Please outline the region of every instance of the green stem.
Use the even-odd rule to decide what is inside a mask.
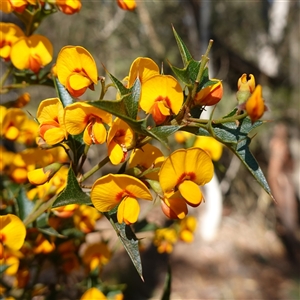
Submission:
[[[209,59],[208,55],[211,49],[213,42],[213,40],[210,40],[206,51],[204,55],[202,56],[200,65],[199,72],[198,72],[196,80],[194,84],[193,89],[191,93],[191,99],[193,100],[197,92],[197,89],[203,75],[204,70],[206,65],[209,60]]]
[[[87,172],[79,179],[79,183],[83,182],[84,181],[96,172],[101,168],[107,163],[110,161],[108,156],[106,156],[106,157],[91,169]]]
[[[101,91],[100,95],[99,100],[103,100],[105,94],[107,90],[105,84],[105,77],[101,77],[100,79],[101,85]]]
[[[7,79],[8,77],[11,73],[13,69],[13,66],[14,65],[10,64],[3,75],[2,76],[0,80],[0,87],[1,91],[3,89],[3,85]]]

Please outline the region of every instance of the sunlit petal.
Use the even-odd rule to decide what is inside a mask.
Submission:
[[[203,197],[200,189],[198,185],[192,181],[186,180],[185,181],[181,183],[178,187],[179,190],[182,196],[186,201],[188,204],[194,207],[198,206],[201,202]]]

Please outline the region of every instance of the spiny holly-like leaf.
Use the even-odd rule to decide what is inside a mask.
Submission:
[[[91,202],[90,198],[87,194],[83,192],[79,185],[74,173],[72,169],[70,168],[68,172],[68,176],[66,188],[58,195],[55,201],[52,206],[53,208],[70,204],[80,204],[91,205]]]
[[[220,124],[212,124],[212,131],[211,133],[207,130],[203,128],[196,128],[186,127],[182,128],[182,130],[188,131],[197,135],[212,136],[216,138],[220,142],[224,144],[237,156],[250,172],[253,176],[269,195],[273,198],[272,194],[266,179],[262,171],[250,150],[249,147],[251,140],[249,133],[255,128],[263,124],[263,121],[257,121],[253,125],[249,117],[245,117],[237,122],[233,121],[227,122]],[[236,113],[236,109],[227,116],[224,119],[228,118]]]
[[[139,78],[136,79],[133,86],[129,89],[125,87],[123,83],[121,82],[111,74],[109,72],[109,75],[112,81],[120,94],[121,98],[123,104],[125,109],[125,113],[123,112],[122,114],[127,116],[134,120],[136,120],[138,109],[140,97],[141,89],[141,84]]]
[[[184,66],[187,66],[188,62],[193,59],[189,51],[184,43],[180,37],[177,33],[174,27],[172,27],[174,36],[178,46],[182,59]]]
[[[138,240],[131,228],[131,227],[123,223],[122,224],[118,223],[117,218],[117,208],[115,208],[109,212],[103,214],[106,216],[106,217],[111,223],[121,241],[131,260],[138,273],[143,281],[144,281],[142,273],[142,268],[141,261],[138,244]]]
[[[149,135],[151,136],[162,143],[166,148],[169,148],[168,143],[168,137],[172,134],[179,130],[182,126],[176,125],[168,125],[164,126],[161,126],[155,127],[149,130],[148,131]]]
[[[74,102],[73,99],[69,93],[65,88],[60,82],[58,79],[59,78],[54,78],[54,83],[57,94],[63,105],[65,107],[73,103]]]

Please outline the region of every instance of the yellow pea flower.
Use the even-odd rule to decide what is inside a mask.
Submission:
[[[146,57],[137,57],[139,58],[135,59],[131,65],[128,78],[128,87],[131,88],[138,77],[141,83],[142,84],[148,80],[150,78],[155,75],[159,75],[159,68],[157,64],[151,59]]]
[[[131,146],[134,140],[134,131],[130,128],[128,124],[122,120],[117,117],[113,122],[111,127],[108,132],[107,140],[108,152],[109,157],[112,164],[116,165],[124,161],[126,157],[128,147]]]
[[[53,241],[49,241],[42,235],[44,234],[39,234],[36,239],[33,251],[35,254],[39,254],[41,253],[45,254],[50,253],[55,250],[55,245]]]
[[[16,216],[12,214],[8,214],[6,215],[0,216],[0,243],[9,248],[13,250],[19,250],[22,246],[24,242],[26,235],[26,230],[25,226],[21,220]]]
[[[89,271],[92,271],[99,267],[99,271],[102,266],[107,264],[109,261],[111,257],[111,253],[106,243],[98,242],[100,243],[96,243],[88,245],[87,246],[84,252],[82,257],[84,264],[88,266]]]
[[[202,106],[211,106],[216,104],[222,99],[223,93],[223,86],[221,81],[216,79],[212,79],[212,81],[216,81],[216,83],[210,86],[204,88],[199,91],[195,96],[194,101],[195,105]]]
[[[163,202],[163,213],[166,206],[170,211],[168,217],[175,217],[183,219],[187,213],[187,209],[186,204],[196,207],[202,202],[203,196],[199,186],[205,185],[207,183],[212,179],[214,170],[210,156],[203,150],[199,148],[191,148],[187,149],[179,149],[172,153],[164,162],[161,167],[159,174],[159,181],[162,189],[165,195]]]
[[[65,128],[63,116],[64,116],[64,111],[63,106],[61,102],[58,98],[50,98],[42,101],[39,106],[37,112],[37,118],[40,124],[39,127],[39,133],[41,137],[45,140],[47,144],[52,145],[62,142],[65,139],[67,139],[67,133]]]
[[[155,168],[160,167],[164,159],[163,152],[162,154],[161,150],[150,144],[146,144],[141,148],[137,148],[132,151],[129,160],[129,168],[138,167],[142,173],[143,172],[151,168]],[[158,180],[158,172],[152,172],[145,175],[146,178],[154,180]]]
[[[20,262],[20,259],[24,257],[24,256],[21,251],[15,250],[8,248],[4,249],[0,251],[0,265],[5,265],[3,264],[10,266],[3,272],[7,275],[13,276],[17,274]],[[1,247],[3,247],[1,243],[0,246]]]
[[[193,216],[189,216],[180,221],[179,236],[181,240],[187,243],[189,243],[193,242],[194,238],[194,233],[196,229],[197,225],[197,221],[195,217]]]
[[[97,108],[92,106],[87,103],[83,102],[78,102],[65,107],[65,113],[64,117],[65,125],[67,132],[73,135],[81,134],[84,130],[83,138],[84,142],[88,145],[95,144],[100,144],[105,143],[107,134],[104,124],[111,126],[112,122],[112,115],[109,113]]]
[[[212,160],[217,161],[221,158],[223,150],[223,145],[215,139],[213,137],[205,136],[196,136],[193,147],[198,147],[206,151],[210,156]]]
[[[75,227],[85,233],[89,233],[89,232],[93,231],[96,224],[96,222],[102,215],[93,207],[85,205],[80,205],[76,210],[73,216],[74,222]]]
[[[167,118],[173,114],[178,114],[182,106],[183,100],[183,92],[181,87],[177,80],[173,77],[169,75],[155,75],[142,84],[140,106],[145,112],[151,114],[156,124],[162,124]]]
[[[11,108],[7,109],[3,119],[2,121],[2,125],[1,132],[4,137],[9,140],[15,141],[20,135],[20,130],[21,132],[23,126],[27,120],[27,116],[26,116],[25,112],[18,108]],[[2,109],[2,111],[6,111],[4,110]]]
[[[34,185],[39,185],[43,184],[51,179],[62,166],[62,164],[58,163],[54,163],[52,164],[47,166],[43,168],[39,168],[28,172],[28,174],[27,174],[29,182]]]
[[[245,105],[245,108],[248,114],[251,119],[252,123],[253,123],[262,117],[267,108],[264,103],[264,101],[262,97],[262,89],[261,85],[257,85],[254,91],[251,95],[247,101]]]
[[[18,69],[23,70],[28,69],[34,72],[34,73],[38,73],[42,67],[46,65],[51,62],[53,55],[53,47],[50,41],[45,37],[41,35],[31,35],[33,36],[19,38],[12,46],[11,51],[11,60],[14,66]]]
[[[59,81],[61,82],[72,96],[77,97],[81,96],[85,92],[87,88],[93,89],[93,85],[97,84],[98,78],[98,73],[95,61],[91,54],[84,48],[79,46],[65,46],[59,52],[56,64],[56,70]]]
[[[101,212],[105,212],[109,211],[118,205],[117,218],[119,223],[125,222],[128,225],[136,222],[139,214],[140,209],[137,198],[148,200],[152,200],[151,194],[146,185],[136,178],[125,174],[109,174],[102,177],[95,181],[91,191],[91,199],[96,209],[97,209]]]
[[[175,229],[173,228],[162,228],[156,230],[153,242],[156,247],[157,247],[157,251],[160,253],[166,253],[170,254],[173,250],[174,244],[176,243],[177,239],[177,234]]]
[[[4,59],[5,61],[9,61],[10,60],[11,48],[14,43],[20,38],[24,36],[24,34],[20,27],[12,23],[8,23],[0,22],[0,57]]]
[[[80,300],[92,300],[90,299],[97,300],[106,300],[107,298],[101,291],[94,287],[93,287],[89,289],[81,296]]]

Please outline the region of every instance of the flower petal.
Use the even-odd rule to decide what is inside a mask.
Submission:
[[[198,185],[192,181],[188,180],[184,180],[178,187],[178,188],[182,196],[186,201],[187,203],[193,207],[197,207],[202,201],[203,198],[202,193]]]
[[[172,219],[182,219],[186,216],[188,212],[187,205],[185,201],[181,196],[179,192],[178,191],[169,196],[169,195],[165,196],[165,197],[162,204],[162,209],[166,216]]]
[[[137,200],[134,198],[130,197],[126,197],[120,204],[118,208],[117,217],[119,223],[123,222],[128,225],[132,224],[136,222],[138,218],[140,210],[140,207]]]

